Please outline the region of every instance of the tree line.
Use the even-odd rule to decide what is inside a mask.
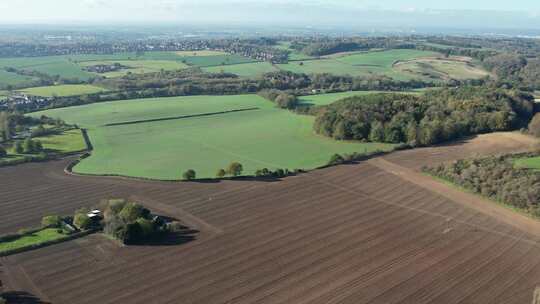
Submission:
[[[535,155],[506,155],[477,159],[467,159],[439,165],[435,167],[424,168],[425,173],[426,172],[454,183],[469,190],[482,195],[493,200],[501,202],[526,212],[536,217],[540,217],[540,173],[534,170],[518,168],[514,166],[513,161],[515,158]]]
[[[374,94],[350,97],[322,108],[317,115],[314,128],[317,133],[341,140],[351,139],[374,142],[399,143],[408,143],[412,145],[430,145],[468,135],[490,132],[516,129],[526,126],[533,114],[534,100],[532,96],[518,91],[498,89],[487,87],[469,87],[447,88],[439,90],[431,90],[421,95],[407,94]]]

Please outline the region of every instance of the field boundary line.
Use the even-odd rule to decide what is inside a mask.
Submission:
[[[438,194],[465,207],[467,207],[499,220],[524,232],[539,237],[540,235],[540,222],[536,221],[518,213],[514,212],[492,202],[488,199],[453,188],[435,179],[381,158],[368,160],[368,163],[421,187],[427,190]],[[536,240],[534,243],[537,244]]]
[[[261,109],[258,107],[253,107],[249,108],[246,108],[229,110],[216,112],[204,113],[187,115],[183,115],[170,117],[156,118],[152,119],[140,120],[122,122],[112,123],[108,123],[102,126],[107,127],[136,124],[145,123],[163,121],[174,120],[178,120],[182,119],[200,117],[217,115],[222,114],[234,113],[239,112],[256,110]]]

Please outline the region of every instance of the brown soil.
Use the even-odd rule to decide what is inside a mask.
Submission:
[[[508,212],[492,212],[491,202],[471,200],[469,196],[421,175],[417,169],[423,165],[478,154],[528,150],[535,144],[532,140],[519,134],[498,134],[483,136],[453,145],[400,152],[359,164],[334,167],[274,182],[250,181],[228,181],[216,183],[178,183],[150,182],[112,178],[70,176],[62,173],[69,160],[0,169],[1,201],[0,234],[38,224],[43,214],[69,214],[79,207],[91,205],[105,197],[127,196],[138,199],[154,210],[183,219],[200,231],[196,240],[180,245],[144,246],[121,246],[99,234],[1,259],[0,277],[11,289],[27,291],[53,303],[386,303],[532,303],[535,287],[540,284],[540,249],[538,245],[537,224],[508,217]]]

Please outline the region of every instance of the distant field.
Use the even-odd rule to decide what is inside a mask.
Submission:
[[[130,68],[127,68],[116,71],[98,74],[110,78],[123,76],[129,73],[137,74],[150,73],[154,73],[163,70],[167,71],[184,69],[188,67],[187,65],[183,63],[178,61],[164,60],[118,60],[114,61],[93,61],[83,62],[79,64],[82,66],[107,65],[111,65],[117,63]]]
[[[440,55],[439,53],[405,49],[393,49],[395,50],[382,51],[366,52],[340,57],[335,60],[345,63],[356,66],[375,66],[380,67],[391,68],[393,64],[397,61],[411,60],[416,58],[429,57]]]
[[[397,50],[362,52],[355,52],[335,54],[335,56],[328,56],[317,59],[298,61],[292,61],[287,64],[283,64],[277,65],[280,69],[300,73],[310,74],[327,73],[339,75],[361,76],[380,75],[388,76],[397,80],[407,80],[416,79],[435,82],[445,81],[451,79],[456,79],[460,80],[469,79],[476,79],[485,77],[488,73],[472,63],[451,59],[440,59],[435,57],[440,56],[439,53],[423,51],[403,49],[395,49]]]
[[[365,69],[359,68],[349,64],[344,63],[334,59],[321,59],[319,60],[293,61],[286,64],[279,64],[277,65],[280,69],[296,73],[315,74],[328,73],[340,75],[363,76],[367,75],[372,74],[374,69]],[[380,71],[381,73],[384,71]]]
[[[416,59],[418,60],[413,60],[396,64],[395,68],[406,73],[410,73],[419,75],[419,77],[425,77],[433,79],[442,79],[447,80],[454,79],[458,80],[477,79],[485,77],[489,75],[488,72],[472,64],[472,63],[455,60],[433,59]]]
[[[174,53],[177,55],[183,57],[206,56],[216,56],[229,55],[225,52],[221,51],[205,50],[201,50],[203,51],[178,51]]]
[[[290,42],[284,41],[280,41],[276,47],[277,48],[290,51],[288,59],[291,61],[302,60],[306,60],[315,58],[306,54],[302,53],[290,48]]]
[[[365,95],[379,93],[404,93],[402,92],[375,91],[350,91],[348,92],[344,92],[323,94],[311,95],[303,96],[299,98],[299,102],[303,104],[315,105],[317,106],[330,104],[341,99],[353,96],[361,95]]]
[[[106,91],[106,89],[99,87],[91,85],[86,85],[59,85],[55,86],[35,87],[22,90],[20,91],[30,95],[47,97],[58,96],[71,96],[96,93]]]
[[[298,73],[314,74],[321,73],[329,73],[341,75],[361,76],[378,75],[384,75],[401,80],[407,80],[415,77],[414,75],[398,71],[393,69],[393,64],[398,61],[403,60],[408,60],[415,58],[433,56],[437,53],[412,50],[390,50],[386,51],[364,52],[341,56],[334,58],[325,58],[317,60],[296,61],[279,65],[281,69]]]
[[[277,71],[279,70],[270,63],[268,62],[255,62],[253,63],[247,63],[231,65],[208,67],[202,69],[207,72],[216,73],[222,72],[232,73],[237,75],[241,77],[256,77],[261,75],[265,73]]]
[[[219,66],[229,65],[243,63],[253,62],[257,62],[256,60],[249,58],[237,55],[218,55],[216,56],[198,56],[186,57],[182,58],[182,62],[192,66],[204,67]]]
[[[117,62],[133,68],[104,74],[107,77],[117,77],[125,75],[129,71],[136,73],[142,73],[155,72],[162,69],[167,70],[174,70],[186,68],[189,66],[205,67],[238,64],[241,63],[256,62],[256,60],[242,56],[229,54],[217,51],[197,51],[195,52],[145,52],[141,54],[131,53],[123,53],[96,55],[92,54],[86,55],[53,56],[35,57],[6,58],[0,59],[0,87],[10,85],[29,85],[34,78],[6,72],[4,68],[11,67],[22,70],[35,71],[52,76],[58,75],[62,78],[86,80],[100,74],[85,71],[83,67],[104,63],[112,63]]]
[[[13,85],[27,85],[36,79],[32,77],[22,76],[15,73],[7,73],[4,69],[8,67],[12,67],[20,70],[35,71],[53,76],[57,75],[63,78],[76,78],[82,80],[86,80],[93,76],[93,74],[83,71],[81,67],[71,61],[65,56],[50,56],[46,57],[36,57],[14,58],[8,58],[0,59],[0,86]]]
[[[30,82],[31,81],[35,79],[33,77],[23,76],[18,74],[5,71],[3,68],[0,68],[0,86],[15,85],[17,85]]]
[[[89,133],[94,149],[92,156],[77,165],[74,170],[80,173],[103,174],[115,174],[162,179],[178,179],[186,169],[195,169],[198,177],[214,177],[218,169],[224,167],[232,161],[240,161],[244,166],[246,174],[251,174],[256,170],[264,167],[273,168],[279,167],[292,169],[299,168],[309,169],[325,164],[333,153],[345,153],[371,151],[377,149],[390,149],[392,145],[372,143],[342,142],[315,135],[312,130],[313,117],[297,115],[287,111],[275,108],[273,104],[256,95],[241,95],[237,96],[201,96],[134,100],[102,103],[76,107],[56,109],[31,114],[35,116],[44,115],[61,118],[70,123],[76,123],[89,129]],[[110,123],[219,112],[249,108],[258,108],[247,111],[171,120],[107,127],[102,125]]]

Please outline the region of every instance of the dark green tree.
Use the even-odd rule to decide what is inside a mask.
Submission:
[[[182,174],[184,180],[194,180],[196,178],[196,174],[195,170],[191,169],[190,169],[186,171]]]
[[[62,222],[62,218],[60,216],[56,215],[50,215],[52,216],[47,216],[43,217],[41,224],[42,224],[42,227],[58,228],[60,227]]]
[[[369,137],[369,140],[373,142],[380,142],[384,141],[385,137],[385,132],[384,127],[382,123],[378,121],[376,121],[371,125],[371,129]]]
[[[14,145],[14,152],[18,154],[20,154],[24,153],[24,149],[22,143],[20,141],[16,141]]]
[[[226,170],[224,169],[219,169],[216,174],[216,177],[221,178],[225,177],[227,174]]]
[[[241,175],[243,171],[243,167],[240,163],[236,162],[232,162],[228,167],[227,169],[227,173],[235,177]]]

